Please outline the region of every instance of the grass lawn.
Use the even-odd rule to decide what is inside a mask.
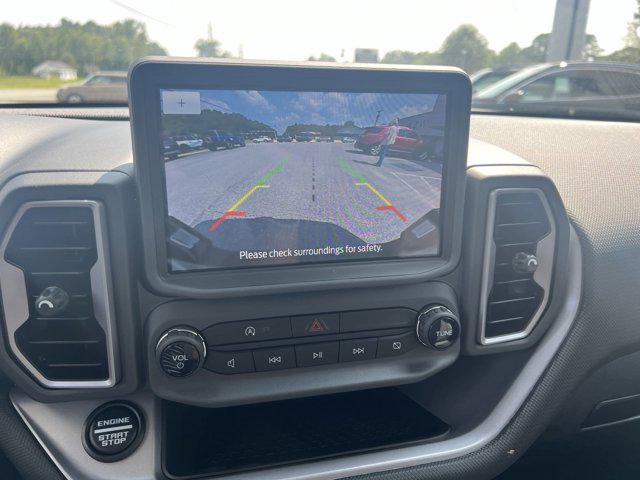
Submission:
[[[0,89],[43,88],[55,88],[67,84],[81,81],[81,79],[70,81],[57,78],[48,78],[50,79],[28,76],[4,76],[0,75]]]

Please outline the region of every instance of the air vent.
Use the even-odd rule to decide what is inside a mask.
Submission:
[[[14,219],[2,244],[2,255],[0,273],[5,324],[11,349],[23,366],[43,385],[54,388],[110,387],[115,383],[114,346],[110,296],[103,219],[100,203],[91,201],[34,202],[24,205]],[[50,287],[61,289],[69,302],[58,312],[38,312],[36,301],[43,291]]]
[[[535,189],[498,189],[490,194],[482,288],[480,315],[480,343],[485,344],[501,343],[526,337],[534,328],[548,302],[555,246],[555,227],[549,205],[542,191]]]

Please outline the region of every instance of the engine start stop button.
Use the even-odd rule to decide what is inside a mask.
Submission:
[[[102,461],[114,461],[119,460],[131,454],[139,444],[143,435],[143,418],[133,405],[122,402],[111,402],[96,409],[88,418],[85,433],[85,447],[91,456]]]

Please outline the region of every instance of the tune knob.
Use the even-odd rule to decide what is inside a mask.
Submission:
[[[460,332],[460,328],[458,319],[452,311],[441,305],[430,305],[419,314],[416,325],[416,334],[419,341],[424,345],[428,347],[440,350],[445,349],[454,344],[458,337]]]
[[[35,302],[35,309],[40,316],[47,317],[51,317],[59,315],[65,311],[69,303],[69,296],[67,292],[61,288],[56,286],[50,286],[45,288],[37,298]]]
[[[538,269],[539,263],[536,255],[532,254],[528,254],[524,252],[519,252],[512,258],[512,264],[513,270],[517,273],[524,274],[533,273]]]
[[[190,375],[203,365],[206,355],[206,345],[202,336],[191,328],[185,327],[178,327],[167,331],[160,338],[156,346],[156,357],[162,370],[167,374],[176,377],[185,377]]]

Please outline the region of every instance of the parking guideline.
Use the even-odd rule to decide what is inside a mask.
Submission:
[[[352,166],[346,163],[342,158],[338,159],[343,170],[354,177],[359,181],[354,184],[357,186],[365,186],[377,196],[384,204],[384,205],[376,207],[376,210],[384,211],[385,210],[389,210],[396,214],[402,222],[406,222],[407,218],[383,195],[374,187]]]
[[[271,188],[266,183],[274,174],[279,173],[286,162],[286,160],[282,160],[278,165],[270,170],[238,200],[221,216],[216,221],[212,223],[208,230],[212,232],[226,219],[233,216],[238,217],[242,217],[246,216],[246,212],[237,210],[240,205],[252,194],[257,190],[263,188]]]

